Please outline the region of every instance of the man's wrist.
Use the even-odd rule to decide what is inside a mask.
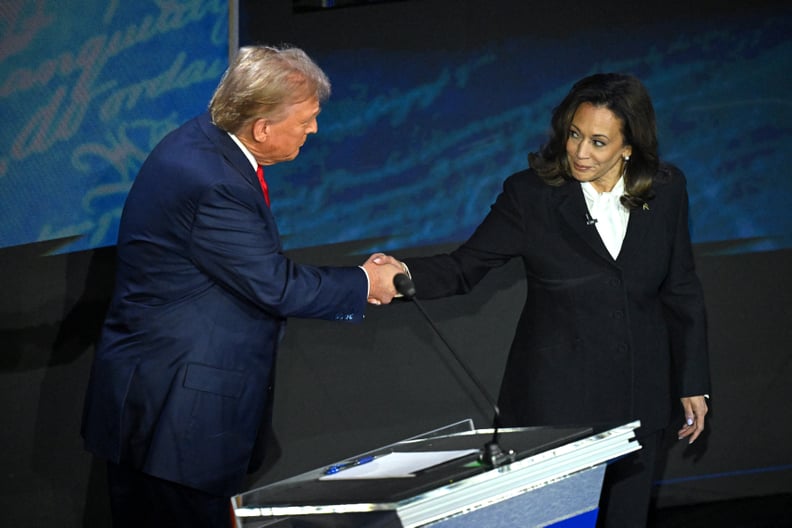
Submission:
[[[360,265],[358,267],[363,271],[366,278],[367,284],[367,291],[366,298],[368,299],[370,295],[371,289],[371,283],[369,275],[367,271],[364,266]]]

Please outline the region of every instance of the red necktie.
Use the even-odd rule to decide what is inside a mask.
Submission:
[[[270,204],[270,201],[268,189],[268,186],[264,178],[264,174],[263,167],[264,166],[258,165],[257,171],[257,175],[261,186],[264,197],[269,208]]]

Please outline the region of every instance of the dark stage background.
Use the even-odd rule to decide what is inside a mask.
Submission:
[[[541,145],[552,108],[576,79],[596,71],[628,71],[643,79],[657,104],[662,155],[688,174],[695,250],[709,308],[713,386],[708,432],[692,448],[670,439],[667,464],[657,487],[658,507],[792,493],[792,415],[788,408],[792,370],[792,184],[786,162],[791,143],[792,9],[784,2],[557,2],[404,0],[330,9],[299,9],[321,3],[241,0],[238,17],[240,42],[292,43],[306,49],[329,74],[335,90],[320,116],[320,130],[296,161],[268,169],[274,208],[289,254],[299,261],[321,264],[359,264],[372,250],[385,249],[401,257],[450,249],[468,235],[486,213],[507,175],[526,166],[527,153]],[[203,109],[227,61],[228,11],[224,2],[144,2],[126,5],[86,0],[82,10],[45,0],[0,5],[0,102],[7,125],[0,133],[0,409],[3,413],[0,524],[7,526],[107,526],[102,465],[82,451],[79,430],[82,399],[97,333],[111,290],[117,218],[128,187],[147,152],[167,131]],[[275,424],[281,447],[271,451],[267,468],[250,479],[254,487],[466,417],[485,428],[491,416],[412,305],[402,303],[370,310],[363,326],[293,319],[279,358]],[[525,290],[516,262],[490,274],[472,295],[424,303],[446,336],[495,394]]]

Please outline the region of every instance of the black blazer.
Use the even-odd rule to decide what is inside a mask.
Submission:
[[[632,210],[621,252],[615,261],[608,252],[594,225],[587,222],[587,207],[579,182],[567,182],[557,187],[546,185],[531,169],[510,176],[488,215],[467,242],[450,254],[406,260],[420,297],[429,298],[468,292],[488,271],[517,256],[523,260],[528,290],[508,359],[499,398],[504,425],[609,425],[640,419],[645,430],[667,426],[672,395],[676,397],[706,394],[710,392],[704,299],[695,271],[688,226],[688,207],[685,177],[678,169],[664,165],[653,182],[656,195],[647,207]]]
[[[267,426],[267,407],[277,347],[289,316],[351,321],[363,321],[368,285],[365,273],[357,267],[316,267],[297,264],[284,256],[275,219],[265,202],[253,166],[227,133],[213,125],[205,113],[166,136],[145,161],[128,195],[119,230],[117,282],[94,361],[86,399],[82,431],[87,449],[99,456],[158,477],[225,497],[240,492],[258,432]]]

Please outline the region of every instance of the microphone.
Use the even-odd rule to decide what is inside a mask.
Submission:
[[[394,285],[398,293],[402,294],[405,298],[412,299],[416,296],[416,291],[414,283],[405,273],[400,273],[395,275],[393,279]]]
[[[597,219],[592,218],[590,214],[588,213],[586,213],[586,225],[588,226],[593,225],[597,223]]]
[[[435,333],[441,340],[456,362],[464,371],[468,377],[475,385],[480,393],[494,412],[493,421],[493,435],[491,440],[485,444],[479,457],[481,462],[492,468],[498,467],[505,463],[514,461],[515,453],[511,450],[504,452],[498,444],[498,437],[500,417],[500,412],[497,404],[479,379],[453,349],[416,297],[416,289],[413,281],[404,273],[395,274],[393,281],[397,292],[413,302]]]

